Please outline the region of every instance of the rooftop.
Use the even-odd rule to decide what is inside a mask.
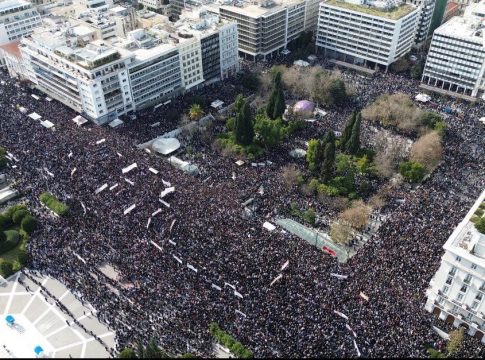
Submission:
[[[482,217],[485,217],[485,190],[484,190],[469,211],[462,222],[458,225],[449,238],[444,247],[446,249],[458,253],[468,254],[477,260],[483,262],[485,265],[485,234],[480,233],[475,227],[475,223]]]
[[[444,35],[477,43],[481,44],[485,47],[485,27],[483,26],[483,22],[479,17],[475,16],[455,16],[435,30],[436,34]]]
[[[258,17],[275,13],[285,8],[285,6],[301,2],[301,0],[267,0],[265,6],[261,6],[260,4],[255,4],[248,1],[237,2],[237,6],[233,5],[224,5],[220,6],[217,4],[208,7],[218,7],[226,9],[249,17]],[[263,3],[264,0],[260,2]]]
[[[353,4],[345,1],[339,0],[328,0],[323,3],[333,6],[344,8],[350,10],[388,19],[393,20],[397,20],[409,14],[418,8],[408,4],[404,4],[388,9],[379,8],[374,6]]]

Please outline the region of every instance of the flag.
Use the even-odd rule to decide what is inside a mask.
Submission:
[[[322,249],[322,251],[334,257],[336,257],[336,255],[337,255],[335,251],[325,246],[323,246]]]
[[[346,320],[350,319],[347,317],[349,316],[347,316],[344,314],[338,311],[334,310],[334,313],[343,318]]]
[[[279,274],[270,284],[269,286],[271,287],[275,282],[282,278],[283,274]]]

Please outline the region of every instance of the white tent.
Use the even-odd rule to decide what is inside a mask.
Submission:
[[[425,103],[431,100],[431,98],[430,96],[426,94],[421,93],[416,95],[415,100],[421,102]]]
[[[163,155],[167,155],[175,151],[180,148],[180,142],[175,138],[162,138],[155,140],[153,144],[152,143],[152,148],[157,152]]]
[[[79,115],[72,119],[72,121],[73,121],[79,126],[80,126],[88,122],[88,120],[83,117]]]
[[[37,95],[33,94],[31,95],[35,100],[39,100],[40,99]]]
[[[29,114],[28,116],[34,120],[38,120],[42,118],[43,117],[38,114],[34,112],[34,113]]]
[[[215,109],[220,109],[224,103],[224,102],[218,99],[216,100],[211,103],[211,107]]]
[[[297,66],[308,67],[310,64],[307,62],[303,60],[295,60],[293,64]]]
[[[112,121],[108,124],[111,128],[114,128],[124,123],[123,121],[117,118],[118,119],[116,119]]]
[[[41,123],[42,127],[43,125],[44,127],[49,129],[54,127],[54,124],[51,122],[47,120],[43,121]]]
[[[24,107],[21,106],[18,108],[20,112],[25,114],[27,111],[28,110]]]
[[[478,120],[484,124],[485,124],[485,117],[483,117]]]

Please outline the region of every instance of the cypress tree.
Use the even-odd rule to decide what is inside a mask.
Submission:
[[[321,171],[321,177],[323,182],[326,183],[332,179],[334,174],[335,160],[335,136],[333,131],[329,131],[326,136],[324,142],[325,146],[324,151],[324,158]]]
[[[274,76],[273,81],[273,86],[266,110],[267,115],[272,119],[274,119],[275,109],[277,100],[280,96],[279,92],[281,92],[281,97],[283,97],[282,91],[281,78],[281,72],[278,71]],[[284,97],[283,99],[283,108],[284,106]]]
[[[285,102],[283,92],[281,89],[279,89],[277,95],[275,102],[273,114],[272,118],[275,119],[280,118],[283,114],[285,110]]]
[[[346,144],[349,140],[351,135],[353,126],[356,119],[357,113],[354,111],[351,116],[347,121],[346,125],[340,139],[339,147],[342,151],[346,149]]]
[[[248,145],[252,143],[254,135],[254,132],[249,105],[246,101],[242,106],[241,110],[236,117],[235,132],[236,142],[242,145]]]
[[[361,116],[360,112],[357,116],[355,121],[352,127],[352,130],[351,135],[345,146],[348,153],[355,155],[359,151],[360,147],[360,130],[361,120]]]

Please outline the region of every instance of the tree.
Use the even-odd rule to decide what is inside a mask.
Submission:
[[[298,184],[299,180],[301,176],[301,172],[299,171],[295,165],[288,165],[283,167],[282,172],[282,177],[284,181],[289,188],[291,188]]]
[[[413,79],[420,79],[422,75],[423,69],[421,64],[420,63],[416,63],[418,64],[413,65],[410,70],[410,74]]]
[[[254,91],[258,90],[259,86],[260,86],[261,82],[260,78],[255,74],[251,73],[247,73],[241,76],[241,84],[246,88],[251,91]]]
[[[394,72],[399,73],[409,70],[410,66],[410,64],[408,60],[404,57],[401,57],[401,58],[394,62],[391,66],[391,68]]]
[[[4,168],[7,164],[6,151],[3,147],[0,147],[0,169]]]
[[[5,230],[9,227],[11,223],[11,219],[4,214],[0,214],[0,230]]]
[[[0,272],[2,272],[4,278],[6,278],[13,274],[13,264],[9,261],[2,259],[0,259]]]
[[[281,119],[275,120],[271,120],[264,114],[260,114],[256,116],[254,127],[254,131],[257,137],[262,144],[268,149],[279,145],[284,137],[284,131],[285,129]]]
[[[191,120],[197,120],[201,118],[203,114],[203,111],[201,105],[197,103],[195,103],[191,105],[189,112],[189,116]]]
[[[275,101],[273,114],[272,118],[274,119],[281,118],[284,112],[286,107],[285,103],[284,96],[282,89],[278,89]]]
[[[240,94],[236,97],[234,104],[234,109],[236,114],[240,112],[245,101],[243,96],[244,95]]]
[[[370,207],[364,204],[365,203],[361,200],[358,201],[354,201],[351,207],[342,212],[339,216],[339,219],[353,228],[357,230],[362,230],[368,223],[371,211]]]
[[[30,215],[29,211],[28,211],[24,209],[22,209],[15,211],[15,212],[12,216],[12,220],[14,224],[19,225],[20,225],[25,216]]]
[[[443,118],[439,115],[431,111],[426,111],[420,116],[420,120],[422,124],[430,128],[433,128],[437,122],[442,121],[443,121]]]
[[[447,350],[450,356],[456,353],[462,345],[464,336],[464,331],[463,327],[458,329],[454,330],[449,333],[449,340],[447,344]]]
[[[354,122],[349,140],[346,142],[345,147],[348,153],[355,155],[359,151],[360,147],[360,133],[361,119],[361,115],[362,114],[358,113]]]
[[[340,79],[336,79],[331,82],[329,89],[329,94],[332,100],[334,106],[335,105],[340,106],[344,104],[347,99],[346,88],[344,81]]]
[[[420,182],[424,177],[426,173],[425,166],[419,163],[411,161],[403,161],[405,162],[401,162],[399,169],[400,174],[404,177],[407,181],[415,183]]]
[[[137,358],[135,351],[130,347],[126,347],[118,354],[118,358],[129,359]]]
[[[434,169],[442,159],[443,149],[441,143],[441,138],[437,132],[433,131],[422,136],[412,145],[410,153],[410,159],[415,162],[422,164],[430,171]]]
[[[349,140],[351,136],[354,123],[355,123],[357,117],[357,113],[355,110],[348,119],[345,127],[340,138],[339,148],[344,151],[346,147],[346,144]]]
[[[336,157],[335,150],[336,152],[335,145],[335,137],[334,133],[330,129],[327,133],[324,140],[325,147],[324,152],[324,158],[321,171],[321,178],[324,183],[326,183],[332,179],[334,175],[335,161],[335,155]]]
[[[246,146],[251,144],[253,140],[254,136],[254,132],[249,105],[246,101],[240,111],[236,116],[235,131],[236,142],[242,145]]]
[[[142,344],[143,343],[138,342],[136,346],[136,356],[139,358],[143,358],[144,352],[144,348]]]
[[[0,227],[0,244],[1,244],[6,241],[6,235],[3,228],[2,230]]]
[[[331,225],[330,236],[333,241],[339,244],[347,245],[352,238],[352,229],[350,225],[342,221],[334,221]]]
[[[475,226],[475,227],[480,233],[485,234],[485,217],[481,217],[476,221]]]
[[[324,156],[324,149],[320,140],[316,139],[311,139],[309,142],[307,151],[306,158],[309,168],[313,172],[318,173],[320,172]]]
[[[35,219],[29,214],[22,219],[21,224],[20,224],[22,229],[27,233],[30,234],[36,229],[37,223]]]
[[[150,340],[150,341],[143,351],[143,358],[152,359],[166,358],[168,357],[166,353],[158,347],[154,340]]]

